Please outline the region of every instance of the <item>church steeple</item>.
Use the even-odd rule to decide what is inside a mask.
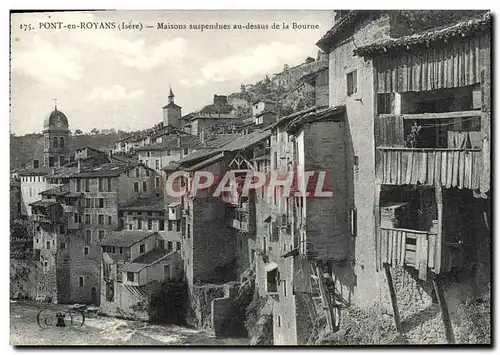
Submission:
[[[168,97],[169,101],[169,103],[174,103],[175,94],[174,96],[171,86],[170,88],[170,92]]]

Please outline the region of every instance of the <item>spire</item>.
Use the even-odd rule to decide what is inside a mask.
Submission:
[[[173,93],[171,86],[170,87],[170,92],[168,97],[169,99],[169,103],[174,103],[174,99],[175,95]]]
[[[54,110],[57,111],[57,102],[58,100],[57,99],[53,99],[54,103]]]

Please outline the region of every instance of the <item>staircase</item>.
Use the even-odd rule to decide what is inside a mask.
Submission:
[[[310,263],[312,283],[311,282],[312,290],[312,298],[316,305],[320,301],[327,320],[327,324],[331,332],[335,332],[339,329],[340,315],[340,310],[339,305],[332,301],[333,295],[328,291],[328,287],[323,274],[323,266],[321,260],[314,263]]]

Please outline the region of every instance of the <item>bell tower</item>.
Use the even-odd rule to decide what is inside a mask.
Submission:
[[[54,109],[45,120],[43,129],[44,141],[44,158],[43,165],[47,167],[53,167],[62,166],[69,162],[69,151],[70,136],[68,120],[65,114],[57,109],[57,103],[54,104]]]
[[[168,104],[163,107],[163,126],[166,127],[170,125],[174,127],[180,128],[181,110],[182,108],[176,104],[175,105],[174,99],[175,101],[175,95],[170,87],[170,92],[168,98]]]

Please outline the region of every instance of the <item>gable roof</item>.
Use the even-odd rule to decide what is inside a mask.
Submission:
[[[126,172],[130,170],[139,166],[143,166],[144,168],[148,168],[138,162],[134,163],[127,163],[116,161],[115,162],[103,164],[98,166],[92,167],[87,168],[78,173],[74,173],[71,177],[76,178],[87,178],[110,177],[117,177]]]
[[[173,150],[178,149],[178,150],[186,148],[193,148],[200,143],[199,137],[192,135],[184,135],[182,136],[175,136],[169,137],[169,139],[163,142],[159,143],[154,143],[147,146],[136,149],[136,151],[156,151]],[[179,138],[180,142],[177,142]]]
[[[453,37],[466,37],[489,28],[491,25],[491,13],[487,12],[481,16],[467,19],[410,35],[385,40],[373,43],[363,46],[357,48],[353,51],[355,55],[368,57],[387,52],[391,50],[402,48],[409,51],[411,47],[422,45],[428,46],[432,43],[443,41]]]
[[[339,120],[343,119],[346,109],[345,105],[339,105],[341,106],[329,107],[305,113],[297,117],[287,125],[287,132],[294,133],[300,129],[304,124],[309,123],[315,122],[323,120],[329,120],[333,119],[335,120]]]
[[[137,231],[124,230],[120,231],[113,231],[109,236],[105,238],[98,244],[102,246],[108,246],[129,247],[149,237],[154,235],[158,235],[158,232],[144,231]]]
[[[130,211],[160,211],[164,210],[165,203],[163,197],[139,197],[132,199],[123,203],[119,205],[119,210]]]

